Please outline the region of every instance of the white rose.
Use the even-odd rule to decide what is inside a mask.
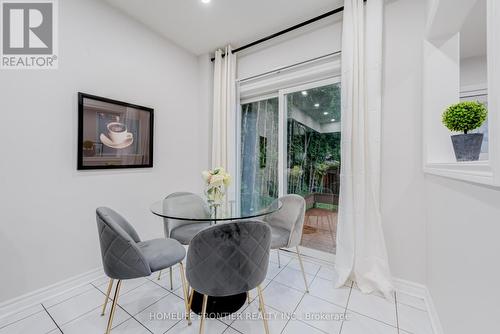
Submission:
[[[202,177],[205,182],[209,182],[208,181],[210,177],[210,175],[209,171],[203,171],[202,173]]]
[[[212,175],[209,182],[210,182],[210,185],[215,186],[222,186],[224,182],[224,176],[219,174],[215,174],[217,175]]]

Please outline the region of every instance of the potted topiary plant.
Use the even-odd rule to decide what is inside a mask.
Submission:
[[[483,138],[483,133],[470,133],[468,132],[478,128],[483,124],[487,117],[487,109],[482,103],[470,101],[467,101],[449,106],[442,115],[442,122],[448,129],[454,132],[463,132],[463,134],[453,135],[451,137],[457,161],[475,161],[479,159]]]

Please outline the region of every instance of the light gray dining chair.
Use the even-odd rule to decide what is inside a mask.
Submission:
[[[306,203],[303,197],[293,194],[286,195],[276,200],[281,202],[282,206],[280,210],[268,215],[263,218],[264,222],[268,223],[271,228],[272,234],[271,249],[276,249],[278,256],[278,264],[281,268],[279,252],[280,248],[294,248],[295,246],[304,281],[306,292],[309,292],[308,284],[304,269],[301,255],[298,247],[300,243],[302,236],[305,214]]]
[[[204,200],[199,196],[193,193],[187,192],[176,192],[169,195],[164,199],[163,204],[165,212],[171,212],[181,216],[204,219],[210,217],[210,212]],[[164,233],[166,238],[171,238],[177,240],[183,245],[188,245],[194,236],[200,231],[210,226],[210,222],[203,222],[192,220],[192,221],[164,218]],[[170,268],[170,284],[171,290],[173,289],[172,268]],[[158,280],[160,280],[162,272],[160,271],[158,275]]]
[[[260,285],[264,280],[267,273],[271,240],[271,231],[269,226],[262,222],[249,220],[216,225],[199,232],[192,240],[188,252],[186,262],[186,273],[188,284],[192,287],[188,305],[190,310],[195,291],[203,295],[203,300],[200,327],[200,334],[204,333],[204,327],[208,297],[222,297],[246,293],[257,287],[259,298],[259,309],[262,313],[265,332],[269,334],[269,330],[262,291]],[[187,319],[190,321],[190,314]]]
[[[114,280],[118,280],[116,286],[106,331],[106,334],[110,333],[117,304],[122,280],[131,279],[150,276],[152,272],[168,268],[179,263],[185,300],[186,314],[188,313],[187,304],[188,293],[182,261],[187,253],[184,248],[177,240],[161,238],[145,241],[141,241],[136,231],[128,221],[112,209],[100,206],[96,211],[96,217],[103,265],[105,273],[110,279],[101,315],[105,314],[107,304],[113,285]]]

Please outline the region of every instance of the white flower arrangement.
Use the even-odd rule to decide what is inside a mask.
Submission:
[[[208,201],[213,204],[217,205],[221,204],[225,193],[225,189],[231,184],[231,178],[230,174],[226,172],[224,168],[219,167],[212,170],[203,171],[202,174],[203,179],[206,185],[206,193]]]

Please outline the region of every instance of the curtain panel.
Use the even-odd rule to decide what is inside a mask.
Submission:
[[[213,110],[212,145],[212,168],[219,167],[223,167],[234,175],[234,155],[230,150],[232,146],[231,144],[235,137],[235,128],[234,123],[236,112],[236,57],[232,52],[231,46],[227,46],[224,51],[218,49],[215,54],[214,67],[214,87]]]
[[[380,158],[382,65],[383,0],[370,0],[365,3],[361,0],[345,0],[343,18],[342,55],[342,105],[341,180],[337,242],[336,267],[339,276],[336,286],[341,287],[350,279],[356,282],[359,288],[365,293],[380,291],[388,298],[392,298],[394,289],[390,272],[382,225],[380,210]]]

